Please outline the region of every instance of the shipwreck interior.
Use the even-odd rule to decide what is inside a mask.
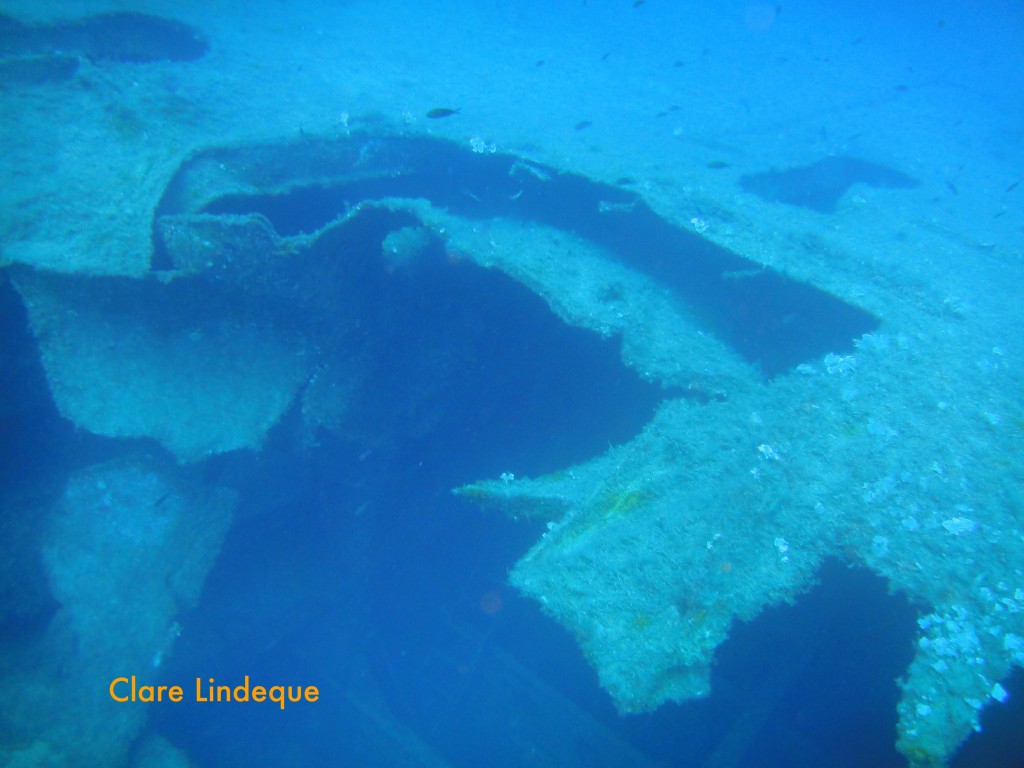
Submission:
[[[706,330],[715,334],[770,377],[828,353],[842,354],[852,349],[852,340],[879,327],[879,319],[822,291],[751,262],[656,214],[630,187],[628,178],[613,186],[500,152],[482,151],[424,137],[366,136],[333,141],[311,139],[274,150],[275,162],[266,157],[256,160],[246,151],[212,151],[192,161],[172,184],[157,213],[157,219],[186,209],[193,194],[184,189],[209,163],[223,163],[248,184],[255,182],[267,190],[257,194],[225,191],[192,208],[195,213],[264,216],[282,238],[314,233],[362,201],[389,198],[424,198],[458,216],[480,221],[496,217],[541,224],[574,233],[612,252],[622,263],[667,285]],[[165,243],[156,236],[154,266],[168,267]],[[282,169],[292,168],[291,179]],[[274,178],[268,191],[267,176]]]
[[[712,697],[625,719],[617,715],[571,636],[505,584],[508,568],[545,530],[545,522],[485,514],[450,490],[481,477],[529,477],[559,471],[636,437],[667,399],[687,398],[714,412],[730,395],[730,382],[692,359],[693,377],[652,376],[625,361],[622,337],[568,322],[527,283],[467,252],[454,230],[477,234],[497,219],[570,233],[666,288],[671,302],[699,333],[718,339],[743,361],[760,387],[803,363],[852,351],[853,340],[878,328],[880,320],[862,309],[738,256],[653,212],[624,180],[612,186],[509,155],[421,137],[363,135],[331,140],[305,138],[280,145],[206,150],[185,163],[168,188],[154,218],[152,271],[141,279],[47,277],[70,306],[100,306],[106,316],[151,327],[157,336],[198,341],[243,329],[280,329],[307,368],[280,418],[258,444],[184,462],[183,476],[234,489],[240,503],[199,601],[177,619],[185,630],[160,668],[167,679],[191,679],[214,669],[222,679],[295,677],[322,684],[320,707],[283,713],[232,708],[206,718],[192,704],[156,707],[148,724],[202,764],[277,765],[296,760],[328,762],[339,753],[370,765],[391,754],[395,764],[522,766],[539,755],[556,765],[756,765],[768,755],[786,765],[897,766],[904,764],[892,745],[898,677],[911,659],[916,610],[875,574],[828,559],[817,586],[794,606],[772,608],[737,626],[715,660]],[[2,414],[6,430],[39,452],[63,444],[63,471],[123,452],[146,452],[177,460],[156,438],[105,439],[73,432],[39,391],[42,378],[24,316],[6,284],[2,315],[8,333],[13,408]],[[11,624],[21,638],[40,632],[55,608],[46,607]],[[41,591],[45,581],[37,564],[15,563]],[[623,298],[610,288],[602,298],[611,303]],[[799,722],[779,713],[799,710]]]
[[[1019,347],[1021,170],[1013,168],[1017,31],[1000,3],[961,18],[847,8],[829,16],[782,6],[674,8],[672,3],[454,4],[413,14],[408,4],[336,3],[146,4],[151,13],[108,12],[111,2],[19,3],[0,13],[0,103],[4,177],[0,261],[0,764],[69,766],[356,765],[378,768],[681,768],[1013,766],[1024,756],[1024,477],[1020,455],[1022,359]],[[317,685],[316,705],[118,702],[110,693],[115,673],[149,684]]]

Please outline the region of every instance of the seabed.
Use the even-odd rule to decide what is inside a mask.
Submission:
[[[620,714],[711,696],[714,658],[738,626],[808,594],[829,562],[871,571],[918,615],[910,662],[900,680],[896,748],[914,768],[944,765],[1006,695],[1011,668],[1024,666],[1024,381],[1020,330],[1024,196],[1004,158],[1019,155],[1019,139],[990,128],[1004,106],[945,81],[886,81],[873,70],[839,94],[793,97],[794,88],[859,72],[865,53],[825,26],[807,41],[780,28],[790,9],[767,26],[737,22],[730,48],[701,43],[702,35],[736,21],[723,9],[670,34],[629,30],[639,14],[676,11],[623,4],[623,40],[588,41],[586,7],[550,12],[581,39],[563,48],[542,20],[472,3],[404,31],[387,22],[392,4],[251,4],[241,19],[212,4],[137,3],[138,15],[104,16],[109,4],[85,0],[57,6],[4,1],[2,36],[0,243],[6,313],[22,335],[14,357],[42,368],[49,396],[23,394],[1,414],[28,452],[34,420],[54,408],[89,451],[33,479],[8,474],[3,495],[3,621],[31,627],[5,640],[0,697],[0,762],[12,765],[189,765],[189,756],[147,724],[147,710],[94,698],[119,674],[155,685],[232,527],[246,525],[238,489],[213,470],[233,455],[259,456],[285,430],[305,452],[333,439],[363,457],[388,451],[375,432],[427,434],[448,416],[432,407],[462,360],[501,356],[529,335],[517,312],[564,329],[557,358],[584,348],[617,359],[626,388],[643,402],[644,422],[591,455],[528,472],[516,466],[460,481],[454,496],[540,532],[509,566],[509,583],[570,633]],[[511,685],[616,764],[659,764],[507,656],[498,663]],[[372,697],[349,691],[350,715],[403,765],[449,764]],[[733,765],[757,746],[757,712],[723,737],[713,765]],[[463,347],[440,334],[417,336],[417,321],[492,329]],[[432,384],[413,391],[389,367],[398,358]],[[956,131],[935,110],[945,100],[964,113]],[[581,366],[556,372],[600,389]],[[770,55],[772,77],[742,81]],[[751,707],[771,708],[771,678]],[[434,120],[427,111],[448,104],[459,112]],[[11,446],[12,467],[31,463]],[[379,391],[404,404],[388,411]]]

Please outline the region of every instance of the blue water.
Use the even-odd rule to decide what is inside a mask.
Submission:
[[[302,448],[289,421],[279,426],[262,453],[212,459],[203,470],[206,477],[240,489],[243,500],[196,609],[179,618],[186,630],[162,669],[162,680],[183,681],[214,675],[218,683],[235,685],[247,674],[256,681],[319,684],[322,699],[314,706],[290,705],[284,713],[266,707],[202,705],[187,702],[154,706],[151,726],[205,765],[354,764],[380,766],[413,764],[388,739],[364,732],[365,717],[353,700],[394,717],[386,732],[402,727],[455,766],[614,765],[619,761],[581,740],[591,727],[617,735],[661,766],[705,765],[731,740],[740,745],[739,766],[901,766],[893,747],[897,677],[911,658],[915,613],[902,599],[888,595],[880,578],[833,563],[824,568],[819,586],[793,608],[773,609],[735,631],[718,655],[709,700],[666,706],[649,715],[619,717],[570,636],[504,584],[506,570],[539,536],[543,524],[486,513],[450,494],[452,486],[514,466],[529,475],[580,460],[640,429],[659,395],[618,363],[615,345],[561,325],[536,299],[506,280],[498,280],[463,342],[471,347],[482,329],[501,338],[512,306],[520,340],[467,360],[441,395],[442,426],[410,439],[396,423],[384,446],[364,455],[326,434],[317,448]],[[103,442],[94,437],[54,452],[67,430],[45,398],[30,397],[27,387],[41,380],[28,343],[14,349],[25,370],[11,382],[23,389],[22,420],[6,422],[31,448],[19,454],[23,469],[41,473],[105,457]],[[397,374],[386,381],[396,399],[436,386]],[[7,333],[22,337],[24,319],[8,299]],[[452,302],[450,311],[472,312],[476,301]],[[501,608],[485,612],[481,600],[497,594]],[[422,337],[431,335],[420,314],[411,313]],[[561,365],[569,355],[577,376],[567,377]],[[410,356],[395,346],[396,370]],[[454,334],[449,311],[438,327]],[[382,414],[395,404],[381,394]],[[488,281],[477,277],[476,296]],[[532,386],[538,396],[521,399]]]
[[[343,434],[308,432],[296,401],[257,450],[243,449],[190,465],[183,476],[238,492],[234,520],[196,606],[178,617],[183,631],[155,673],[166,682],[215,677],[219,684],[309,684],[321,689],[316,705],[153,705],[145,728],[185,751],[195,767],[297,765],[628,768],[636,756],[663,768],[897,768],[907,763],[895,750],[898,680],[914,655],[919,607],[868,571],[827,559],[816,586],[791,606],[777,606],[736,627],[715,657],[711,696],[637,715],[620,716],[571,635],[506,584],[508,570],[544,533],[546,520],[509,518],[452,495],[452,488],[508,472],[532,478],[577,464],[636,437],[667,397],[716,398],[714,388],[661,388],[622,363],[620,341],[566,326],[537,295],[498,272],[459,262],[434,241],[414,269],[391,274],[371,237],[351,262],[366,304],[361,343],[376,351]],[[578,0],[562,3],[478,2],[440,23],[431,8],[409,3],[395,26],[425,24],[527,38],[536,58],[524,70],[551,69],[573,45],[608,63],[601,96],[581,100],[578,128],[559,126],[564,135],[589,131],[656,108],[642,92],[613,99],[616,78],[639,63],[674,83],[677,119],[724,126],[723,148],[764,130],[761,175],[747,190],[783,207],[787,216],[826,216],[865,187],[912,189],[919,180],[855,162],[829,163],[825,178],[792,173],[792,157],[833,157],[852,148],[894,163],[911,153],[906,145],[888,154],[878,135],[859,141],[846,123],[884,94],[924,92],[928,129],[940,133],[971,125],[961,158],[949,156],[940,172],[949,200],[985,205],[1023,176],[1021,111],[994,118],[1020,98],[1024,5],[1014,2],[722,4],[722,9],[665,0]],[[543,167],[559,180],[538,197],[525,196],[518,215],[603,241],[624,263],[663,283],[766,382],[830,351],[843,352],[881,320],[837,298],[772,272],[745,283],[719,285],[718,274],[752,265],[656,215],[632,179],[592,180]],[[175,461],[155,440],[112,440],[77,428],[57,412],[18,293],[0,277],[0,485],[6,498],[58,499],[69,472],[138,451]],[[13,504],[0,514],[0,533],[11,541],[14,608],[0,615],[0,648],[18,649],[40,637],[58,610],[37,557],[44,533],[19,519]],[[982,726],[951,764],[968,768],[1024,766],[1024,677],[1018,669],[1005,683],[1009,704],[984,709]],[[519,186],[506,187],[504,156],[469,157],[446,163],[481,162],[470,180],[437,179],[415,191],[469,218],[494,216]],[[297,199],[222,200],[210,213],[263,212],[282,235],[308,232],[347,209],[352,189],[304,191]],[[451,103],[462,111],[444,121],[470,118],[475,75],[464,72],[452,95],[417,93],[410,110]],[[973,177],[971,152],[991,139],[1005,175]],[[81,64],[97,65],[109,40],[59,38]],[[544,124],[543,105],[511,101],[505,121]],[[619,220],[581,214],[608,199],[637,208]],[[420,60],[446,67],[458,50],[436,50],[423,42]],[[787,131],[797,122],[819,124],[794,152]],[[855,105],[842,114],[827,111],[834,90]],[[309,320],[309,328],[330,337],[333,314]],[[706,24],[706,48],[678,30]]]

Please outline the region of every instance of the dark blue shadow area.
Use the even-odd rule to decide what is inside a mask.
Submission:
[[[913,188],[919,184],[916,180],[894,169],[857,158],[845,156],[829,156],[809,165],[796,167],[781,171],[771,171],[740,177],[741,188],[766,200],[800,206],[823,213],[833,213],[839,201],[854,184],[863,184],[877,188]]]
[[[733,627],[729,640],[717,651],[712,678],[712,695],[706,700],[663,709],[649,716],[626,720],[625,729],[637,741],[650,744],[651,754],[673,765],[742,768],[818,768],[825,765],[841,768],[897,768],[907,763],[895,750],[897,689],[896,678],[904,674],[914,652],[917,613],[903,598],[887,594],[885,582],[874,574],[830,561],[821,568],[820,584],[792,605],[769,609],[752,621]]]
[[[1024,729],[1020,728],[1024,720],[1024,670],[1016,667],[1002,684],[1008,693],[1008,699],[1002,703],[990,701],[981,714],[981,732],[972,734],[950,762],[950,768],[977,768],[981,767],[1004,768],[1024,768]]]
[[[11,658],[22,641],[39,638],[58,607],[53,597],[38,554],[44,534],[36,518],[38,506],[51,503],[59,492],[63,472],[70,468],[68,442],[72,440],[73,429],[59,417],[48,393],[46,378],[38,359],[38,350],[27,326],[27,316],[20,298],[6,277],[1,277],[0,288],[0,374],[0,539],[3,549],[0,561],[0,657]]]
[[[903,597],[888,595],[886,581],[865,569],[851,569],[834,560],[825,563],[820,574],[820,585],[801,598],[795,606],[769,609],[752,622],[738,626],[717,657],[713,686],[722,700],[751,708],[736,720],[729,737],[734,743],[749,739],[745,758],[737,765],[814,766],[896,768],[906,763],[894,748],[896,733],[897,678],[904,674],[914,654],[917,611]]]
[[[33,55],[48,57],[80,56],[95,62],[109,61],[133,63],[147,63],[159,61],[194,61],[206,55],[208,45],[196,29],[177,21],[141,13],[125,12],[95,15],[80,19],[52,24],[24,24],[11,17],[0,16],[0,57]]]
[[[0,277],[0,372],[0,489],[13,495],[31,494],[56,495],[68,472],[75,468],[110,459],[120,454],[119,448],[112,442],[80,430],[60,415],[50,395],[49,384],[39,358],[39,347],[28,326],[28,317],[20,297],[6,276]]]
[[[158,710],[157,726],[199,762],[229,766],[327,762],[379,766],[428,764],[438,758],[453,766],[520,766],[534,761],[559,766],[726,766],[760,768],[903,766],[894,749],[897,683],[912,655],[915,612],[904,600],[887,595],[883,581],[865,572],[826,564],[820,585],[794,606],[769,610],[753,622],[736,627],[717,657],[711,697],[642,716],[618,717],[569,635],[501,585],[506,565],[537,533],[501,519],[485,519],[445,495],[426,496],[412,482],[356,494],[369,505],[358,516],[351,513],[352,500],[319,498],[320,509],[300,508],[287,519],[263,517],[233,534],[167,672],[167,679],[190,680],[198,673],[232,681],[247,673],[261,680],[317,683],[324,692],[320,703],[279,713],[251,705],[176,705]]]
[[[236,685],[246,673],[258,684],[316,684],[322,701],[280,712],[267,705],[183,704],[160,708],[155,725],[199,762],[220,765],[347,762],[368,765],[520,766],[536,760],[559,766],[728,765],[856,765],[845,756],[871,756],[879,766],[893,765],[895,679],[910,658],[914,612],[886,594],[881,580],[836,566],[826,567],[822,585],[796,607],[772,611],[738,629],[721,654],[712,698],[641,717],[619,719],[570,636],[504,587],[507,568],[536,540],[541,528],[487,515],[451,495],[452,486],[507,471],[526,476],[559,468],[602,452],[609,443],[628,439],[647,422],[663,393],[620,365],[616,345],[562,324],[539,298],[502,274],[446,258],[440,243],[428,244],[415,260],[393,269],[376,254],[390,214],[383,212],[319,242],[299,271],[313,275],[324,296],[311,302],[320,313],[304,322],[357,328],[365,377],[342,424],[308,442],[297,407],[258,457],[224,457],[207,464],[210,479],[234,483],[243,494],[239,518],[208,581],[200,607],[182,622],[186,630],[165,672],[166,680],[193,684],[196,676]],[[351,355],[352,335],[325,333],[324,349]],[[357,322],[342,312],[358,309]]]
[[[203,212],[217,214],[259,213],[267,217],[280,235],[314,232],[360,201],[395,196],[427,199],[466,218],[506,217],[534,221],[581,235],[607,249],[623,262],[668,286],[699,321],[770,377],[828,353],[852,350],[852,340],[877,328],[877,318],[822,291],[755,264],[658,216],[633,192],[500,153],[478,154],[448,142],[424,138],[364,137],[354,144],[311,141],[278,149],[277,165],[263,158],[258,178],[284,180],[283,168],[316,165],[331,169],[344,180],[325,186],[293,186],[288,192],[259,195],[226,195],[204,206]],[[171,184],[159,209],[159,215],[184,212],[189,167]],[[243,155],[214,152],[209,157],[228,166],[241,166]]]
[[[70,426],[62,424],[50,397],[45,375],[38,358],[37,346],[28,328],[27,314],[20,298],[5,276],[0,281],[0,333],[4,342],[0,347],[0,417],[0,488],[9,489],[25,484],[32,476],[50,472],[50,452],[59,449],[59,438],[73,431]]]
[[[58,500],[69,473],[83,466],[101,462],[119,455],[121,449],[114,442],[80,431],[60,415],[52,400],[36,342],[28,326],[28,317],[21,299],[6,275],[0,277],[0,436],[0,568],[0,658],[12,664],[21,650],[38,654],[32,643],[39,643],[59,606],[53,595],[39,552],[47,527],[40,524],[40,514]]]
[[[594,333],[564,325],[534,293],[499,273],[467,263],[449,264],[439,251],[419,264],[414,271],[366,281],[375,286],[372,312],[363,325],[369,347],[380,352],[369,364],[367,380],[371,383],[361,393],[348,429],[397,457],[393,471],[414,472],[421,488],[425,484],[446,492],[453,485],[507,471],[529,476],[575,463],[604,451],[610,443],[627,442],[648,422],[665,393],[659,387],[641,382],[632,370],[621,365],[617,343],[605,341]]]
[[[439,246],[403,269],[389,270],[378,257],[347,260],[346,286],[365,303],[358,324],[366,384],[353,394],[351,412],[338,429],[318,432],[314,448],[306,443],[297,408],[258,457],[224,457],[207,463],[208,479],[236,484],[243,495],[239,517],[207,582],[200,607],[182,622],[186,630],[164,674],[176,683],[211,676],[233,686],[247,673],[254,681],[317,684],[324,692],[318,704],[279,712],[267,706],[183,703],[158,709],[157,725],[200,762],[221,765],[278,765],[295,761],[371,765],[414,765],[433,752],[458,765],[519,765],[529,732],[547,730],[547,720],[530,720],[511,730],[503,714],[517,705],[517,690],[483,661],[495,653],[494,630],[515,598],[503,588],[507,567],[535,541],[540,528],[486,515],[451,495],[452,486],[506,471],[532,475],[587,458],[633,436],[650,418],[664,393],[620,364],[617,345],[561,323],[538,297],[500,273],[446,260]],[[379,253],[379,232],[370,225],[345,237],[349,250],[366,238],[364,253]],[[480,730],[455,725],[476,719]],[[594,682],[577,653],[576,664]],[[551,628],[534,614],[537,627]]]

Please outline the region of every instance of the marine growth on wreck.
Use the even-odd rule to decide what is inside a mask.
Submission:
[[[1012,125],[1022,108],[1005,95],[1021,84],[1019,32],[990,8],[957,34],[987,36],[999,96],[927,74],[980,64],[944,46],[954,23],[897,12],[914,47],[861,8],[819,25],[815,6],[676,9],[645,2],[535,9],[504,3],[426,9],[400,4],[253,4],[248,11],[154,0],[117,14],[94,0],[54,6],[0,2],[1,319],[6,337],[0,520],[0,764],[82,766],[283,765],[336,760],[367,765],[967,765],[998,765],[1000,736],[985,740],[990,717],[1007,733],[1019,726],[1024,658],[1024,410],[1020,337],[1024,204]],[[841,672],[813,667],[849,647],[880,694],[844,709]],[[844,737],[824,736],[787,708],[801,685],[824,695]],[[181,680],[203,695],[203,714],[163,698]],[[866,648],[873,632],[893,639],[874,675]],[[246,709],[256,685],[280,708]],[[955,92],[963,120],[938,120]],[[913,58],[897,83],[883,64]],[[857,737],[877,753],[836,747]]]

